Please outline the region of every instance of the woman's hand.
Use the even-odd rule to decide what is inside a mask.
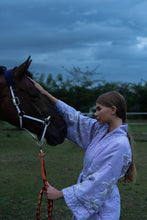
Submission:
[[[39,91],[43,94],[47,93],[46,92],[46,90],[38,83],[31,78],[29,77],[27,77]]]
[[[52,103],[53,105],[57,105],[56,104],[58,100],[57,98],[53,96],[49,93],[38,83],[29,77],[27,77],[33,84],[40,92],[41,93],[47,97]]]
[[[48,184],[49,187],[46,189],[46,198],[52,200],[63,198],[63,194],[62,191],[60,191]]]

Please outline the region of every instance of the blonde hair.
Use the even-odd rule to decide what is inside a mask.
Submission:
[[[123,96],[119,93],[115,91],[111,91],[106,93],[105,93],[98,97],[96,101],[98,103],[104,106],[109,107],[115,106],[117,108],[116,113],[117,116],[122,119],[122,122],[125,123],[127,121],[126,118],[127,107],[126,102]],[[133,144],[131,136],[129,133],[130,132],[127,132],[127,136],[131,147],[132,155],[132,161],[129,168],[126,173],[124,177],[124,182],[134,182],[135,178],[136,171],[134,159],[134,155]]]

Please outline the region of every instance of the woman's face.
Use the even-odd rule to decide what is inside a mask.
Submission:
[[[112,119],[112,115],[114,114],[113,109],[112,107],[106,107],[98,103],[96,103],[96,110],[95,114],[96,118],[99,123],[99,124],[103,124],[108,123],[108,124],[110,123]]]

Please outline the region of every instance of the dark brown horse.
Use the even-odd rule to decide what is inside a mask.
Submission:
[[[14,93],[19,100],[15,100],[20,111],[21,111],[20,115],[22,116],[23,114],[39,119],[43,120],[49,116],[50,116],[50,124],[46,128],[45,136],[46,140],[49,145],[56,145],[61,143],[64,141],[66,134],[66,125],[62,118],[60,117],[59,113],[55,111],[52,105],[47,98],[43,95],[35,88],[33,84],[28,78],[31,74],[28,70],[31,62],[30,56],[26,61],[19,66],[11,70],[6,70],[6,68],[1,66],[0,69],[0,120],[6,121],[15,126],[20,127],[20,120],[19,115],[17,109],[12,100],[12,95],[10,91],[10,87],[6,81],[5,73],[10,71],[12,76],[13,89]],[[38,139],[41,139],[44,128],[43,124],[35,120],[31,120],[28,118],[22,117],[22,127],[25,128],[31,132],[35,133],[38,137]],[[9,80],[11,79],[6,79]]]

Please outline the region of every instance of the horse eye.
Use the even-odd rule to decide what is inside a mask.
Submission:
[[[37,89],[29,95],[33,98],[39,98],[40,97],[40,93]]]
[[[38,91],[36,88],[35,96],[38,98],[40,95],[39,89]]]

